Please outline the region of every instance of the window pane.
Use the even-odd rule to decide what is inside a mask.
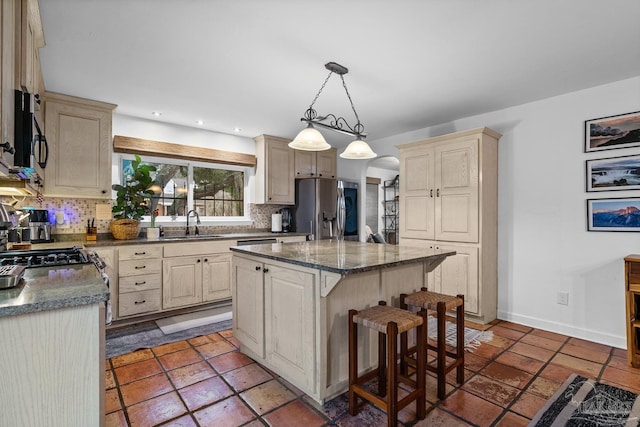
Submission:
[[[200,167],[193,167],[194,191],[194,203],[200,216],[244,216],[244,172],[238,171]]]

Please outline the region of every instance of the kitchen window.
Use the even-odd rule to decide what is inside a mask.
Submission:
[[[202,222],[208,222],[218,224],[229,222],[235,224],[249,220],[245,198],[250,168],[218,164],[182,161],[173,159],[147,157],[142,158],[143,163],[155,166],[157,170],[151,174],[155,181],[151,188],[156,194],[148,200],[152,210],[158,210],[156,224],[169,226],[184,222],[186,213],[191,209],[196,209]],[[133,156],[119,155],[117,181],[122,182],[131,173],[131,163]],[[150,222],[150,215],[143,217],[143,222]]]

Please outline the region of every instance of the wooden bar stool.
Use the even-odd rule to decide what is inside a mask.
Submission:
[[[359,311],[349,309],[349,389],[348,394],[350,415],[356,415],[359,397],[373,404],[386,411],[388,415],[388,427],[397,427],[397,413],[415,399],[417,419],[424,419],[426,415],[426,396],[425,392],[426,370],[426,325],[423,317],[414,314],[406,310],[387,306],[384,301],[380,301],[378,305]],[[378,368],[373,370],[358,377],[357,325],[359,324],[378,331],[379,348],[378,353]],[[418,346],[417,353],[417,372],[415,381],[398,373],[398,360],[397,335],[406,336],[407,331],[416,328]],[[398,385],[399,381],[409,385],[414,389],[406,396],[398,401]],[[377,376],[378,380],[378,394],[366,390],[362,385]]]
[[[428,328],[428,311],[435,311],[437,316],[437,333],[436,346],[430,344],[427,337],[427,349],[437,351],[435,366],[427,361],[426,370],[437,373],[437,394],[439,399],[444,399],[446,394],[446,374],[455,368],[457,369],[456,381],[461,385],[464,381],[464,295],[451,296],[429,291],[425,288],[420,288],[422,290],[409,295],[405,294],[400,294],[400,306],[403,310],[413,306],[421,311],[417,313],[422,316],[424,320],[425,328]],[[455,352],[446,349],[446,311],[456,309],[456,345]],[[416,352],[416,347],[408,348],[406,336],[402,336],[401,341],[401,373],[406,374],[408,364],[415,365],[417,361],[410,356]],[[447,365],[447,356],[454,360]]]

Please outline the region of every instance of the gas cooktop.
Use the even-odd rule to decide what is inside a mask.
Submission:
[[[32,250],[18,250],[14,251],[0,252],[0,266],[17,265],[25,266],[26,268],[48,266],[55,266],[75,264],[86,264],[92,262],[87,253],[79,247],[72,247],[70,248],[42,249]]]

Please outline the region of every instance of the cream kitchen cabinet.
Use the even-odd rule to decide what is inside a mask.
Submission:
[[[337,158],[337,149],[332,149],[316,152],[312,151],[294,150],[295,178],[306,178],[310,177],[331,178],[336,178]]]
[[[61,197],[105,198],[111,197],[112,115],[116,105],[68,96],[54,93],[46,92],[44,97],[45,101],[46,133],[49,144],[49,161],[45,171],[45,195]]]
[[[162,260],[162,245],[141,245],[123,246],[118,249],[118,281],[117,286],[118,290],[117,311],[118,318],[154,313],[161,310]]]
[[[314,271],[303,267],[291,268],[282,263],[265,263],[256,258],[233,256],[233,263],[235,288],[233,300],[234,324],[234,333],[253,356],[263,360],[269,366],[283,372],[283,376],[306,392],[315,392],[317,387],[315,367],[316,362],[315,323],[318,274]]]
[[[177,243],[165,245],[164,250],[162,287],[163,301],[162,305],[163,309],[171,309],[227,299],[231,297],[231,257],[228,241],[214,242]]]
[[[427,139],[398,146],[400,153],[400,230],[401,244],[416,244],[443,250],[454,250],[459,254],[448,259],[432,273],[430,282],[435,290],[448,294],[465,293],[465,312],[469,319],[481,323],[488,323],[497,317],[497,181],[498,161],[497,142],[501,135],[487,128],[481,128]]]
[[[282,138],[266,135],[261,135],[254,138],[256,145],[256,155],[257,159],[255,176],[256,188],[256,203],[261,204],[269,204],[292,205],[295,203],[294,175],[294,151],[288,147],[289,140]]]
[[[17,39],[16,49],[18,50],[20,55],[19,84],[14,88],[25,87],[29,93],[40,93],[44,88],[39,55],[39,49],[45,46],[45,40],[40,15],[38,2],[33,0],[24,0],[7,3],[14,3],[16,7],[21,8],[21,18],[19,22],[20,33]]]

